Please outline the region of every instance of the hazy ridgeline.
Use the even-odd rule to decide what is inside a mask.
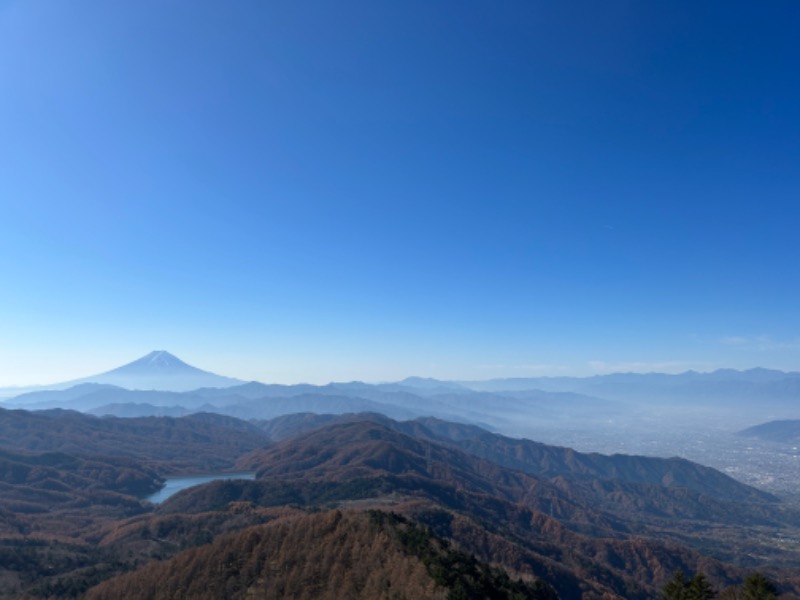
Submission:
[[[524,437],[586,451],[686,457],[724,470],[746,482],[760,485],[790,498],[800,493],[800,461],[789,437],[764,436],[745,438],[736,435],[739,431],[774,420],[798,419],[797,400],[800,396],[800,374],[763,369],[745,371],[721,370],[710,373],[658,374],[621,374],[583,378],[555,377],[459,382],[414,378],[386,384],[334,383],[322,386],[244,383],[197,369],[160,350],[107,373],[47,389],[32,391],[5,400],[5,406],[36,410],[58,408],[119,417],[182,416],[200,412],[216,413],[246,420],[265,420],[292,413],[336,414],[374,412],[401,419],[431,416],[458,422],[473,423],[507,435]],[[217,387],[195,387],[198,381],[215,382]]]

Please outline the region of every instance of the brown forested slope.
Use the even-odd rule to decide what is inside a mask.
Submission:
[[[327,425],[371,421],[417,439],[430,440],[455,447],[468,453],[507,467],[545,478],[561,477],[582,481],[605,480],[626,483],[655,485],[660,487],[685,488],[711,498],[750,503],[774,503],[778,501],[774,496],[742,483],[714,469],[681,458],[665,458],[630,455],[608,455],[578,452],[570,448],[544,444],[526,439],[509,438],[473,425],[452,422],[430,417],[423,417],[408,421],[396,421],[379,414],[369,413],[337,415],[318,415],[305,413],[280,417],[267,421],[257,421],[257,425],[275,441],[281,441]]]
[[[759,546],[757,539],[749,537],[757,530],[742,526],[742,519],[781,520],[780,512],[771,505],[726,503],[684,488],[595,480],[542,479],[483,460],[470,454],[423,439],[416,439],[372,422],[354,422],[324,427],[247,456],[243,465],[258,470],[257,481],[219,482],[178,494],[158,510],[165,515],[224,509],[230,502],[243,501],[268,507],[291,503],[308,506],[320,505],[417,502],[428,507],[416,516],[437,529],[443,521],[457,517],[472,524],[470,534],[458,539],[465,547],[487,561],[495,557],[479,539],[486,539],[489,532],[503,540],[510,556],[526,556],[512,564],[528,574],[558,572],[556,587],[563,598],[602,597],[603,590],[631,598],[649,598],[675,568],[690,572],[703,568],[721,584],[737,581],[739,571],[686,548],[686,542],[729,560],[740,561]],[[798,559],[791,551],[782,555],[771,546],[778,554],[761,558],[765,563]],[[426,513],[441,516],[427,521]],[[436,530],[448,538],[447,528]]]
[[[108,417],[101,418],[72,411],[55,410],[45,411],[5,410],[0,408],[0,447],[16,452],[22,450],[34,452],[62,452],[74,455],[100,455],[130,458],[156,467],[162,472],[219,470],[230,468],[235,460],[245,452],[258,448],[267,443],[266,435],[257,428],[237,419],[219,415],[197,414],[179,418],[161,417],[124,418]]]
[[[76,457],[61,453],[25,454],[0,450],[0,536],[7,539],[27,538],[52,539],[82,539],[96,523],[141,513],[146,510],[137,497],[157,490],[162,481],[154,469],[144,467],[128,459],[101,457]]]
[[[256,546],[273,556],[269,539],[249,547],[238,534],[265,522],[268,529],[293,523],[306,533],[314,513],[336,508],[344,510],[343,530],[317,530],[326,552],[297,541],[283,570],[293,573],[280,585],[310,585],[295,566],[306,560],[312,570],[323,567],[358,574],[361,562],[340,562],[336,549],[367,521],[378,518],[385,533],[405,528],[413,532],[416,526],[354,512],[380,508],[404,515],[482,561],[501,567],[508,575],[486,571],[466,555],[458,559],[469,569],[465,582],[495,581],[540,580],[552,585],[563,600],[581,600],[620,597],[630,600],[649,600],[677,568],[690,575],[703,570],[718,589],[741,581],[752,567],[800,564],[797,549],[782,541],[796,538],[796,515],[775,501],[752,501],[747,487],[737,503],[703,492],[693,466],[684,480],[678,471],[669,482],[664,477],[683,463],[634,461],[610,472],[605,467],[614,463],[540,445],[522,444],[467,426],[430,420],[397,423],[383,417],[349,418],[265,447],[263,433],[254,435],[259,447],[253,450],[249,423],[202,414],[189,419],[97,419],[69,413],[19,413],[5,423],[16,424],[21,441],[56,444],[85,437],[86,447],[109,448],[118,436],[118,450],[151,457],[144,468],[131,459],[10,452],[0,469],[11,501],[28,503],[0,511],[0,522],[14,534],[0,542],[0,598],[16,598],[20,589],[40,597],[70,597],[123,571],[137,570],[136,578],[115,580],[112,585],[136,585],[129,590],[151,589],[149,580],[174,576],[176,589],[189,584],[222,595],[247,589],[264,593],[275,577],[251,577],[259,568],[250,558]],[[238,466],[258,471],[257,481],[219,481],[181,492],[154,510],[127,494],[171,463],[153,458],[172,447],[187,464],[201,464],[217,451],[233,456],[237,448],[246,448]],[[435,556],[393,544],[377,549],[375,555],[420,560],[435,583],[445,589],[456,584],[430,573],[430,564],[441,564],[453,548],[431,541]],[[800,588],[777,569],[771,573],[785,592],[800,594]],[[60,420],[51,441],[31,419]],[[504,464],[511,458],[521,466],[552,465],[552,471],[541,473]],[[318,419],[304,416],[288,427],[306,428]],[[86,502],[79,501],[67,491],[83,488]],[[155,562],[139,571],[143,563],[167,559],[167,572]],[[318,577],[345,577],[329,571],[314,571]],[[419,582],[419,571],[408,571],[405,579]],[[479,446],[460,449],[458,444],[477,440]],[[299,534],[284,533],[287,539],[300,540]],[[222,560],[216,552],[221,546],[227,549]],[[86,427],[96,422],[104,423],[99,430]],[[11,411],[0,412],[0,426]],[[134,441],[149,445],[136,450]]]
[[[491,568],[452,548],[425,529],[394,516],[381,513],[329,512],[285,519],[222,538],[209,545],[186,551],[165,562],[152,563],[137,571],[110,580],[90,590],[86,600],[100,600],[125,598],[217,600],[258,597],[318,600],[359,599],[444,599],[451,597],[511,598],[549,598],[547,587],[511,581],[503,571]]]
[[[416,436],[419,423],[377,423],[371,418],[367,421],[350,421],[326,426],[294,437],[268,448],[252,452],[237,463],[239,467],[256,470],[258,479],[276,479],[283,485],[301,479],[303,483],[340,481],[352,486],[355,482],[380,475],[393,475],[411,486],[425,487],[425,482],[434,487],[444,484],[474,493],[492,495],[507,501],[521,502],[581,528],[592,525],[627,532],[635,522],[637,529],[650,524],[662,528],[677,519],[740,525],[781,525],[790,515],[771,497],[711,469],[685,461],[670,461],[637,457],[601,457],[621,460],[616,472],[637,471],[614,477],[611,467],[554,468],[548,473],[531,473],[540,462],[530,456],[531,448],[556,458],[542,462],[604,463],[598,457],[490,434],[480,443],[491,458],[484,459],[470,452],[432,439],[429,429]],[[527,472],[498,463],[508,452],[515,456],[514,463],[529,467]],[[716,481],[729,488],[728,498],[708,491]],[[674,480],[694,480],[704,476],[709,484],[673,485]],[[410,435],[396,430],[410,427]]]

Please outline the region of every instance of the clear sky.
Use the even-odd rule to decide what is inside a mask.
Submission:
[[[409,375],[477,379],[492,377],[756,367],[800,370],[800,3],[794,0],[743,2],[585,0],[342,2],[160,0],[39,2],[7,0],[0,3],[0,385],[47,383],[105,371],[156,349],[166,349],[193,365],[229,376],[272,382],[399,379]]]

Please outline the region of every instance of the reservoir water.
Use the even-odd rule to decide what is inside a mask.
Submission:
[[[161,503],[174,494],[184,489],[217,480],[243,479],[252,480],[256,477],[254,472],[242,472],[240,473],[223,473],[204,475],[190,476],[167,478],[165,481],[165,486],[160,490],[143,500],[153,503]]]

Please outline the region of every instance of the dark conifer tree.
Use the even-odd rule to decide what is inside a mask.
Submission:
[[[765,576],[760,573],[754,573],[745,580],[743,587],[743,596],[744,600],[774,600],[777,596],[777,589]]]
[[[716,597],[717,594],[708,581],[703,573],[697,573],[690,581],[687,587],[687,598],[691,600],[710,600]]]
[[[688,586],[684,575],[681,570],[677,570],[669,581],[664,586],[661,591],[661,600],[688,600],[687,589]]]

